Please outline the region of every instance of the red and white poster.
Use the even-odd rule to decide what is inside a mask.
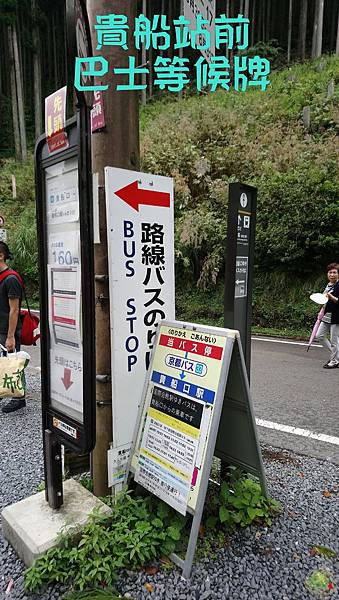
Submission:
[[[53,153],[69,147],[69,143],[65,129],[66,117],[67,85],[45,98],[45,130],[49,152]]]
[[[92,133],[100,130],[104,128],[106,124],[105,120],[104,105],[102,91],[98,90],[94,92],[93,101],[93,107],[91,111],[91,129]]]

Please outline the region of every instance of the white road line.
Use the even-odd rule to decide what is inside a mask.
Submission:
[[[339,438],[334,436],[330,436],[325,434],[314,433],[309,430],[290,426],[277,423],[257,418],[256,423],[258,426],[288,433],[309,438],[339,446]]]
[[[255,336],[251,338],[253,342],[257,340],[260,341],[276,343],[286,344],[302,346],[308,346],[308,342],[297,342],[286,340],[275,339],[269,338],[262,338]],[[320,348],[322,348],[322,346],[318,344],[313,344],[312,342],[311,347]]]

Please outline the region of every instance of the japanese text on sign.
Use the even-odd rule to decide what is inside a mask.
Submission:
[[[166,15],[155,15],[150,19],[142,14],[135,18],[133,24],[129,23],[126,15],[110,14],[108,15],[97,15],[95,28],[97,43],[96,50],[104,50],[106,46],[117,46],[128,52],[128,33],[131,28],[136,49],[153,49],[162,53],[170,48],[172,43],[173,51],[179,53],[171,58],[160,55],[156,56],[152,68],[154,73],[153,84],[155,88],[172,92],[180,92],[194,80],[199,91],[208,89],[213,92],[220,88],[228,91],[232,88],[236,91],[245,91],[253,87],[265,91],[269,85],[270,63],[268,59],[257,56],[250,57],[243,54],[249,44],[249,19],[240,14],[232,19],[224,14],[214,19],[214,25],[211,30],[211,15],[196,14],[192,21],[183,14],[170,22]],[[80,91],[106,91],[109,85],[83,85],[82,77],[103,77],[111,71],[116,77],[116,91],[141,90],[146,89],[148,83],[140,80],[140,76],[150,76],[151,68],[146,65],[138,66],[135,56],[128,56],[128,67],[119,67],[109,64],[107,59],[100,55],[95,57],[76,58],[74,86]],[[183,48],[198,50],[203,54],[194,64],[192,71],[189,59],[179,55]],[[239,52],[233,56],[231,63],[225,55],[226,49]],[[214,56],[214,47],[220,52],[220,56]],[[120,76],[124,76],[123,84]],[[212,47],[213,53],[208,53]]]

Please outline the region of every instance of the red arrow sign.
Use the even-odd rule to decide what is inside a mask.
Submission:
[[[162,207],[170,207],[170,193],[148,190],[140,189],[138,186],[138,181],[136,181],[114,192],[118,196],[132,208],[139,212],[139,205],[146,205]]]
[[[63,383],[66,390],[68,390],[74,382],[72,381],[71,380],[71,369],[65,368],[64,369],[64,375],[61,379]]]

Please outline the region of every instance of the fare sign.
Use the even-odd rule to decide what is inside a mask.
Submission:
[[[133,457],[132,464],[135,470],[135,480],[148,490],[169,504],[181,514],[185,514],[188,506],[194,510],[196,506],[204,461],[216,403],[220,401],[217,394],[223,366],[223,361],[227,337],[214,333],[162,324],[160,330],[149,375],[143,414],[136,444],[137,451]],[[229,332],[229,336],[234,336],[234,332]]]
[[[175,303],[174,282],[174,214],[173,181],[169,178],[140,173],[122,169],[107,167],[105,172],[109,261],[111,325],[112,371],[113,435],[113,448],[126,450],[126,444],[131,444],[146,373],[150,363],[151,353],[155,342],[158,325],[163,319],[174,318]]]

